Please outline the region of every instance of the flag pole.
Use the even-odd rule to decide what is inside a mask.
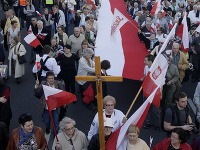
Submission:
[[[48,111],[50,116],[50,121],[51,119],[52,127],[54,132],[55,138],[56,136],[56,141],[59,142],[57,135],[56,129],[54,123],[52,116],[52,115],[51,111]]]
[[[142,89],[142,86],[141,86],[133,101],[126,114],[126,119],[127,117],[130,112],[130,111],[132,108],[134,104],[140,93]]]
[[[135,25],[128,19],[131,24],[138,30],[140,29]]]

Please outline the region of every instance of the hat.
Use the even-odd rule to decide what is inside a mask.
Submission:
[[[77,13],[82,13],[82,11],[81,10],[77,10]]]
[[[107,116],[104,120],[104,127],[112,127],[113,129],[114,126],[111,118],[107,118]]]
[[[94,53],[94,51],[90,48],[86,48],[88,49],[84,49],[82,53],[83,56],[85,56],[89,53],[95,54]]]

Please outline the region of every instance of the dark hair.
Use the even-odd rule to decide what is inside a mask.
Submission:
[[[71,45],[67,44],[64,46],[64,47],[71,50]]]
[[[188,96],[183,92],[178,92],[176,93],[175,93],[174,97],[174,101],[177,101],[178,102],[180,98],[184,98]]]
[[[186,131],[181,128],[175,128],[170,132],[173,133],[171,132],[178,134],[181,145],[182,144],[187,142],[187,136],[188,138],[187,133],[187,131]]]
[[[54,76],[55,77],[54,73],[52,71],[48,71],[46,74],[46,78],[50,76]]]
[[[26,122],[31,121],[33,120],[32,116],[29,114],[25,114],[25,113],[21,115],[20,116],[18,120],[19,124],[23,126],[24,126]]]
[[[91,19],[89,18],[91,17],[87,16],[85,17],[85,21],[87,21]]]
[[[111,62],[107,60],[103,60],[101,63],[101,68],[107,70],[111,67],[110,63]]]
[[[60,28],[63,32],[65,28],[63,27],[65,26],[60,25],[62,26],[58,26],[57,29]]]
[[[45,45],[43,48],[43,53],[45,54],[49,54],[51,50],[51,47],[49,45]]]
[[[149,54],[150,55],[148,55],[144,58],[147,58],[148,61],[152,61],[152,64],[155,58],[154,56]]]
[[[11,21],[11,25],[13,25],[18,22],[16,20],[12,20],[14,21]]]
[[[13,39],[17,44],[19,41],[18,37],[16,36],[14,36]]]
[[[79,26],[82,27],[85,32],[85,26],[83,25]]]

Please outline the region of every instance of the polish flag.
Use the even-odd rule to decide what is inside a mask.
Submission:
[[[92,8],[95,12],[96,8],[95,1],[93,0],[87,0],[87,4],[92,5]]]
[[[172,50],[171,50],[173,42],[173,38],[175,37],[175,32],[177,24],[178,23],[176,23],[170,32],[162,46],[149,71],[142,85],[143,89],[143,93],[145,97],[147,97],[157,88],[161,81],[165,80],[165,78],[168,66],[168,62],[169,62]],[[161,96],[160,90],[158,90],[155,96],[155,100],[153,102],[155,106],[159,107],[160,105],[160,94]]]
[[[64,105],[66,105],[73,102],[77,100],[76,96],[73,94],[65,91],[50,87],[51,86],[42,85],[43,87],[43,89],[46,101],[48,108],[49,111],[51,111],[56,108],[60,107]]]
[[[38,40],[36,36],[32,33],[31,33],[27,35],[24,39],[26,43],[35,48],[40,45],[41,45],[40,41]]]
[[[30,25],[27,32],[28,32],[28,34],[32,33],[32,29],[31,25]]]
[[[170,20],[169,26],[170,30],[173,28],[173,23],[171,19]]]
[[[40,12],[36,11],[36,12],[39,17],[42,17],[42,14]]]
[[[158,13],[161,9],[161,0],[156,0],[156,1],[150,13],[151,13],[152,16],[154,16],[158,14]]]
[[[138,30],[139,28],[136,22],[127,13],[126,7],[124,1],[108,0],[102,0],[100,9],[99,10],[98,22],[99,28],[96,40],[95,49],[95,55],[100,56],[101,60],[109,60],[112,67],[108,71],[108,75],[121,76],[128,79],[139,80],[143,75],[144,62],[143,64],[144,57],[149,53],[146,51],[145,44],[141,43],[138,37]],[[125,16],[129,21],[124,24],[121,28],[116,30],[113,36],[111,36],[111,27],[113,26],[113,22],[114,10],[115,8]],[[106,19],[106,24],[105,22]]]
[[[160,21],[161,20],[157,19],[156,24],[156,28],[157,30],[160,26]]]
[[[184,52],[188,52],[189,45],[189,41],[188,28],[187,24],[186,15],[187,15],[185,11],[185,14],[181,23],[177,31],[177,36],[179,36],[182,40],[182,49]]]
[[[115,8],[114,12],[113,21],[111,27],[111,36],[113,36],[113,37],[117,35],[115,35],[117,31],[118,32],[119,32],[121,27],[127,22],[129,21],[119,10]]]
[[[44,40],[47,34],[48,33],[40,33],[36,35],[37,37],[43,40]]]
[[[196,30],[199,34],[200,32],[200,24],[196,29],[195,32]]]
[[[40,62],[41,58],[38,53],[37,55],[36,53],[36,59],[35,64],[37,72],[41,69],[41,65]]]
[[[128,128],[131,124],[133,124],[140,128],[142,127],[143,123],[144,122],[151,104],[153,100],[157,90],[159,90],[159,86],[160,87],[163,85],[164,81],[159,84],[159,85],[152,93],[147,99],[137,110],[126,122],[125,124],[121,126],[121,127],[111,134],[111,135],[108,140],[106,144],[106,150],[124,150],[124,146],[125,148],[127,144],[127,137],[126,133]]]
[[[154,25],[152,22],[150,31],[153,33],[157,33],[157,29],[155,25]]]

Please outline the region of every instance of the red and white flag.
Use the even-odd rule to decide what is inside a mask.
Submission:
[[[42,14],[40,12],[36,11],[36,12],[39,17],[42,17]]]
[[[176,29],[177,23],[176,23],[170,32],[162,46],[149,71],[142,85],[143,89],[143,93],[145,97],[147,97],[157,88],[161,81],[165,80],[165,78],[168,66],[168,62],[169,62],[172,50],[173,39],[175,35],[175,31]],[[156,94],[154,102],[153,102],[155,106],[159,107],[160,105],[160,96],[161,94],[159,89]]]
[[[170,30],[173,28],[173,23],[171,19],[170,20],[169,26]]]
[[[96,10],[96,8],[95,1],[93,0],[87,0],[87,4],[88,4],[92,5],[92,9],[95,10]]]
[[[32,33],[31,33],[27,35],[24,39],[26,43],[35,48],[40,45],[41,45],[40,41],[38,40],[36,36]]]
[[[28,32],[28,34],[32,33],[32,29],[31,25],[30,25],[27,32]]]
[[[37,72],[41,69],[41,63],[40,62],[41,58],[38,53],[37,55],[36,53],[36,58],[35,65]]]
[[[177,35],[182,39],[182,49],[184,52],[188,52],[189,44],[189,40],[188,29],[186,17],[187,15],[185,11],[185,14],[181,23],[177,31]]]
[[[116,32],[119,32],[120,28],[127,22],[129,21],[119,10],[115,8],[114,13],[112,26],[111,24],[111,36],[113,36],[114,37]]]
[[[161,12],[161,0],[156,0],[156,1],[153,7],[152,6],[151,15],[153,16],[157,15],[160,10]]]
[[[200,32],[200,24],[196,29],[195,32],[196,30],[199,34]]]
[[[64,105],[66,105],[73,102],[77,100],[76,96],[73,94],[65,91],[50,87],[51,86],[42,85],[43,87],[43,89],[46,101],[48,108],[49,111],[51,111],[56,108],[60,107]]]
[[[127,144],[126,140],[127,138],[126,132],[127,132],[128,127],[132,124],[136,125],[137,127],[141,128],[146,117],[151,104],[154,98],[156,91],[160,88],[158,87],[162,86],[163,82],[162,81],[159,85],[152,93],[147,99],[137,110],[126,122],[125,124],[121,126],[121,127],[111,134],[111,135],[108,140],[106,144],[106,150],[124,150],[126,148]]]
[[[48,33],[40,33],[36,35],[37,37],[38,38],[42,40],[44,40],[46,38],[47,34]]]
[[[99,10],[98,20],[98,24],[99,28],[96,40],[95,49],[95,55],[101,57],[101,60],[109,60],[112,66],[107,72],[109,75],[122,76],[129,79],[138,80],[143,76],[143,72],[144,64],[143,62],[144,58],[148,53],[143,43],[141,43],[138,37],[138,30],[139,28],[137,23],[127,13],[126,7],[124,1],[108,0],[110,1],[102,0],[101,7]],[[116,30],[113,36],[111,36],[111,27],[113,24],[113,20],[114,12],[115,8],[129,20],[121,27],[119,31]],[[105,22],[106,19],[106,24]]]

